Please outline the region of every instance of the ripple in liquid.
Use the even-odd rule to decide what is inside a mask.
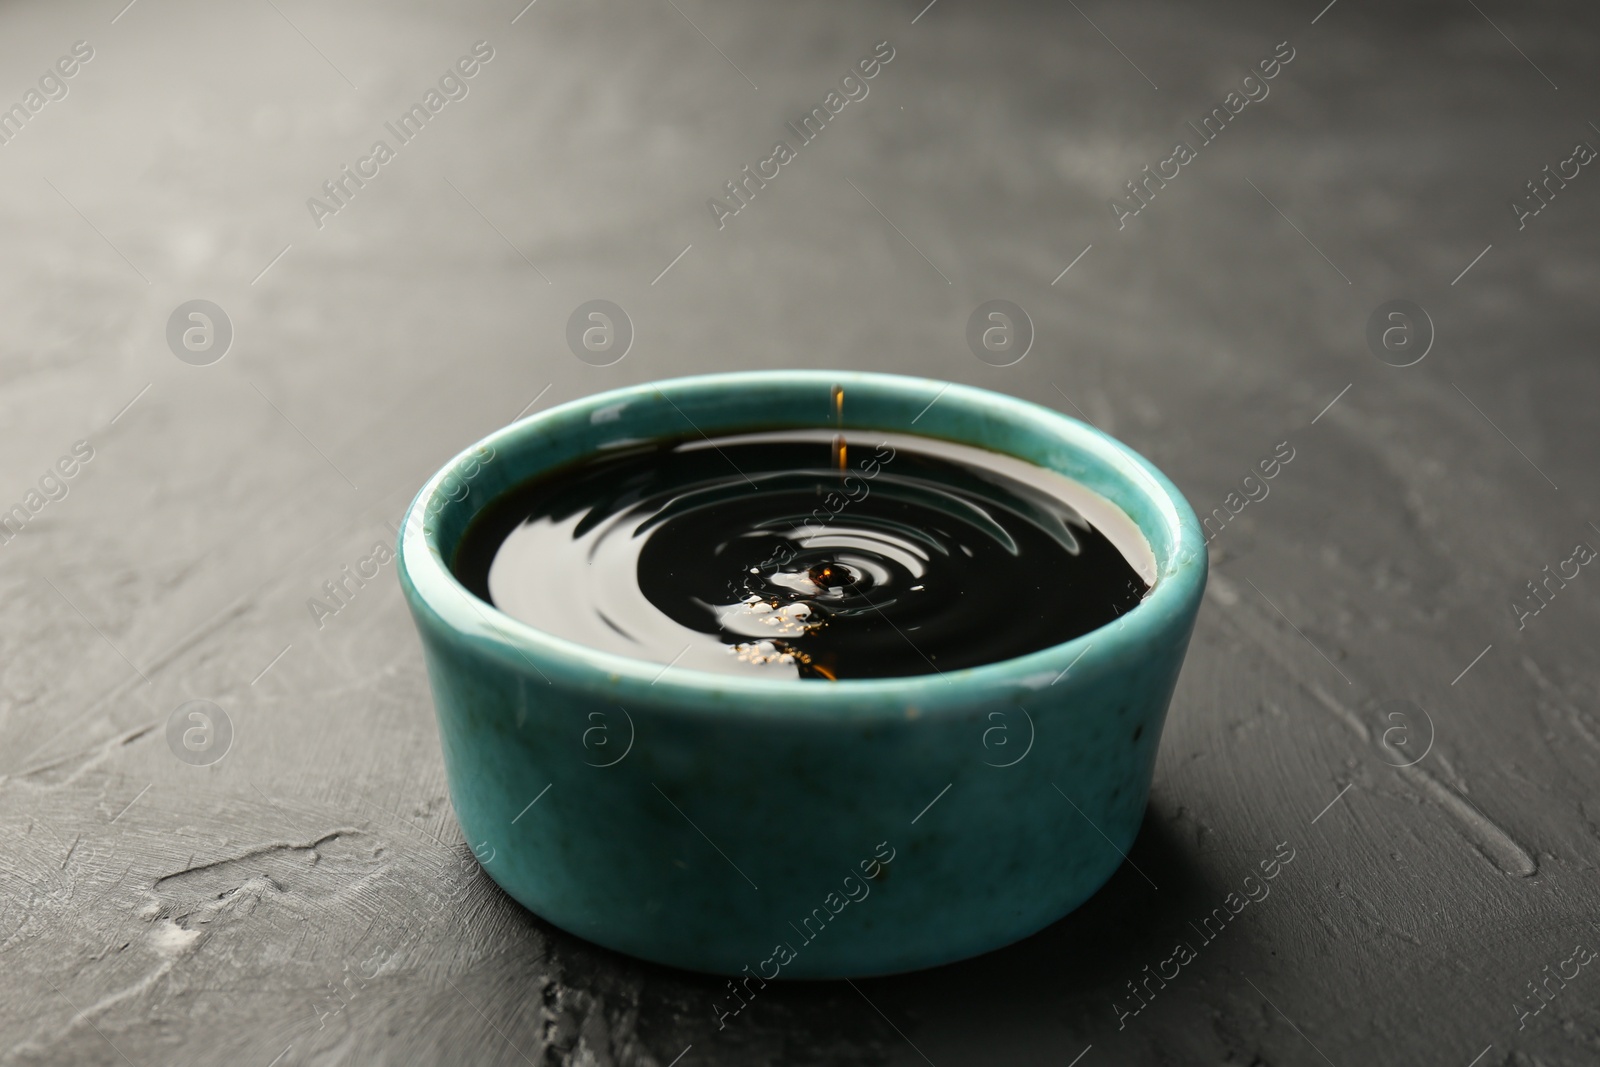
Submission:
[[[634,658],[723,673],[825,680],[913,676],[982,665],[1043,649],[1108,624],[1140,602],[1154,580],[1154,557],[1134,523],[1115,506],[1061,475],[997,453],[913,435],[779,431],[670,441],[606,453],[536,478],[496,499],[470,524],[452,567],[467,588],[511,616],[558,637]]]

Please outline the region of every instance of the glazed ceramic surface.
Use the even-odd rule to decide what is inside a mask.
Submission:
[[[1060,919],[1096,891],[1123,860],[1141,824],[1161,730],[1201,599],[1208,560],[1195,514],[1161,472],[1113,438],[1049,409],[982,390],[917,378],[844,372],[781,371],[713,375],[637,386],[571,402],[509,426],[462,453],[422,488],[400,533],[400,578],[425,649],[455,814],[485,869],[513,898],[560,928],[627,954],[690,969],[771,979],[858,977],[923,968],[996,949]],[[465,592],[446,565],[468,521],[491,498],[535,474],[610,446],[663,437],[833,425],[832,385],[845,388],[845,432],[905,431],[993,449],[1066,474],[1115,503],[1137,523],[1155,554],[1158,578],[1147,599],[1117,622],[1059,646],[991,665],[912,678],[825,683],[722,676],[603,653],[536,631]]]

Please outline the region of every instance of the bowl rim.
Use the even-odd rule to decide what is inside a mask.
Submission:
[[[697,375],[654,381],[591,394],[518,419],[461,450],[425,482],[408,507],[398,534],[397,569],[404,594],[420,628],[427,621],[517,671],[531,667],[548,684],[558,674],[568,687],[606,689],[609,699],[631,690],[649,694],[650,702],[750,715],[751,711],[789,714],[799,709],[820,720],[846,711],[853,717],[888,707],[911,716],[952,706],[972,707],[975,692],[1014,693],[1049,687],[1073,670],[1072,682],[1082,683],[1150,655],[1150,643],[1179,622],[1186,637],[1204,588],[1208,563],[1206,541],[1193,509],[1173,483],[1143,456],[1096,427],[1039,404],[982,388],[907,375],[843,370],[756,370]],[[466,589],[454,575],[438,547],[439,523],[428,513],[446,483],[480,460],[486,448],[496,454],[553,423],[606,410],[624,412],[630,402],[693,392],[774,387],[825,389],[834,384],[876,388],[922,397],[948,398],[1035,431],[1054,431],[1058,442],[1102,461],[1152,504],[1171,548],[1164,552],[1142,521],[1130,515],[1156,557],[1157,581],[1145,598],[1117,620],[1065,642],[992,663],[931,674],[871,679],[843,679],[834,683],[713,673],[599,650],[541,630],[504,613]],[[1006,451],[952,435],[923,434],[971,446]],[[440,515],[457,504],[447,496],[433,509]],[[1096,646],[1103,650],[1077,671],[1078,661]],[[475,513],[489,503],[465,494]],[[921,431],[885,428],[886,432],[917,433]]]

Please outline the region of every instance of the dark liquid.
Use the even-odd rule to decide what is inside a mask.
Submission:
[[[505,612],[545,632],[619,654],[688,668],[780,678],[837,679],[911,676],[983,665],[1049,647],[1107,624],[1142,600],[1154,575],[1153,557],[1132,523],[1111,505],[1060,475],[994,453],[910,435],[786,431],[730,437],[671,441],[606,454],[531,480],[494,501],[474,519],[456,553],[453,570],[467,588]]]

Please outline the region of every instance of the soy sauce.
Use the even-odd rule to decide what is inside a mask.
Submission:
[[[602,454],[530,480],[493,501],[472,521],[455,554],[452,570],[468,589],[503,612],[550,634],[603,650],[675,667],[775,678],[828,680],[906,677],[980,666],[1046,648],[1109,624],[1139,603],[1155,579],[1154,557],[1133,522],[1113,505],[1060,474],[997,453],[912,435],[818,430],[670,440]]]

